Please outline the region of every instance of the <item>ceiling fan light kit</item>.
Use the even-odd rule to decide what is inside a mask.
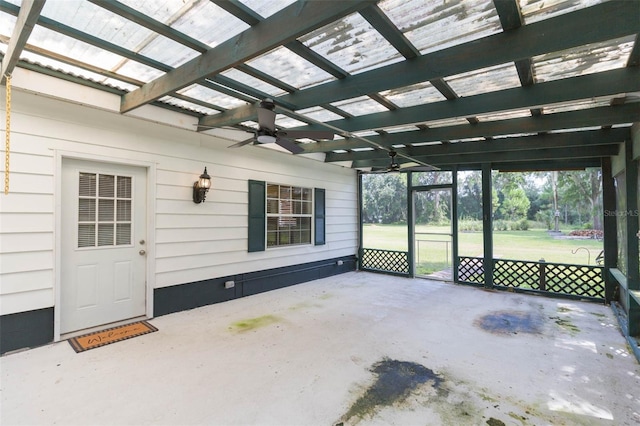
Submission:
[[[275,102],[271,99],[267,98],[260,102],[256,107],[259,127],[254,133],[254,137],[229,146],[229,148],[235,148],[250,144],[265,144],[274,143],[294,154],[304,153],[304,149],[294,142],[295,139],[301,139],[305,138],[312,139],[321,139],[332,140],[334,136],[334,132],[324,131],[288,131],[284,129],[280,131],[276,129],[275,122],[276,117],[275,108]]]

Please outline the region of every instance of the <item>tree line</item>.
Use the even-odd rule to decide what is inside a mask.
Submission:
[[[602,189],[600,168],[580,171],[520,172],[492,172],[492,208],[494,221],[534,221],[542,223],[552,230],[557,224],[583,228],[602,229]],[[407,174],[390,173],[363,175],[362,180],[363,195],[362,218],[365,223],[404,223],[407,219]],[[470,220],[482,220],[482,183],[480,171],[466,171],[458,173],[458,212],[460,218]],[[448,220],[450,213],[450,200],[439,191],[416,197],[415,214],[417,222],[441,223]],[[413,185],[431,185],[451,182],[451,172],[431,172],[427,173],[413,173]]]

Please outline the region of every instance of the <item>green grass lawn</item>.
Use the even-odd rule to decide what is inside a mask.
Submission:
[[[591,239],[585,240],[556,239],[545,230],[532,229],[527,231],[494,231],[493,236],[494,258],[538,261],[543,258],[546,262],[577,264],[585,264],[595,265],[595,259],[603,247],[603,242]],[[408,243],[408,233],[406,225],[394,225],[364,224],[363,243],[365,248],[374,248],[392,250],[407,251]],[[459,256],[483,256],[482,232],[460,232],[459,237]],[[422,259],[431,258],[435,262],[445,262],[446,244],[439,242],[420,242],[420,251],[417,255]],[[416,232],[438,232],[445,233],[449,232],[449,227],[426,226],[422,225],[417,227]],[[438,239],[442,240],[442,236],[428,235],[419,235],[420,238],[433,240]]]

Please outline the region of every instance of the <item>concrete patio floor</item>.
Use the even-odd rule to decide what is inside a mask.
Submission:
[[[1,424],[116,425],[166,424],[251,425],[533,425],[640,425],[640,367],[629,351],[610,308],[601,305],[501,292],[494,292],[435,281],[353,272],[254,296],[152,319],[160,331],[77,354],[66,341],[1,357]]]

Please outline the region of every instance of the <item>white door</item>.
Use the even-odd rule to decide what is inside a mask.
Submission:
[[[62,213],[60,307],[60,328],[62,334],[111,323],[144,315],[146,311],[146,245],[146,169],[122,165],[63,159],[62,178]]]

